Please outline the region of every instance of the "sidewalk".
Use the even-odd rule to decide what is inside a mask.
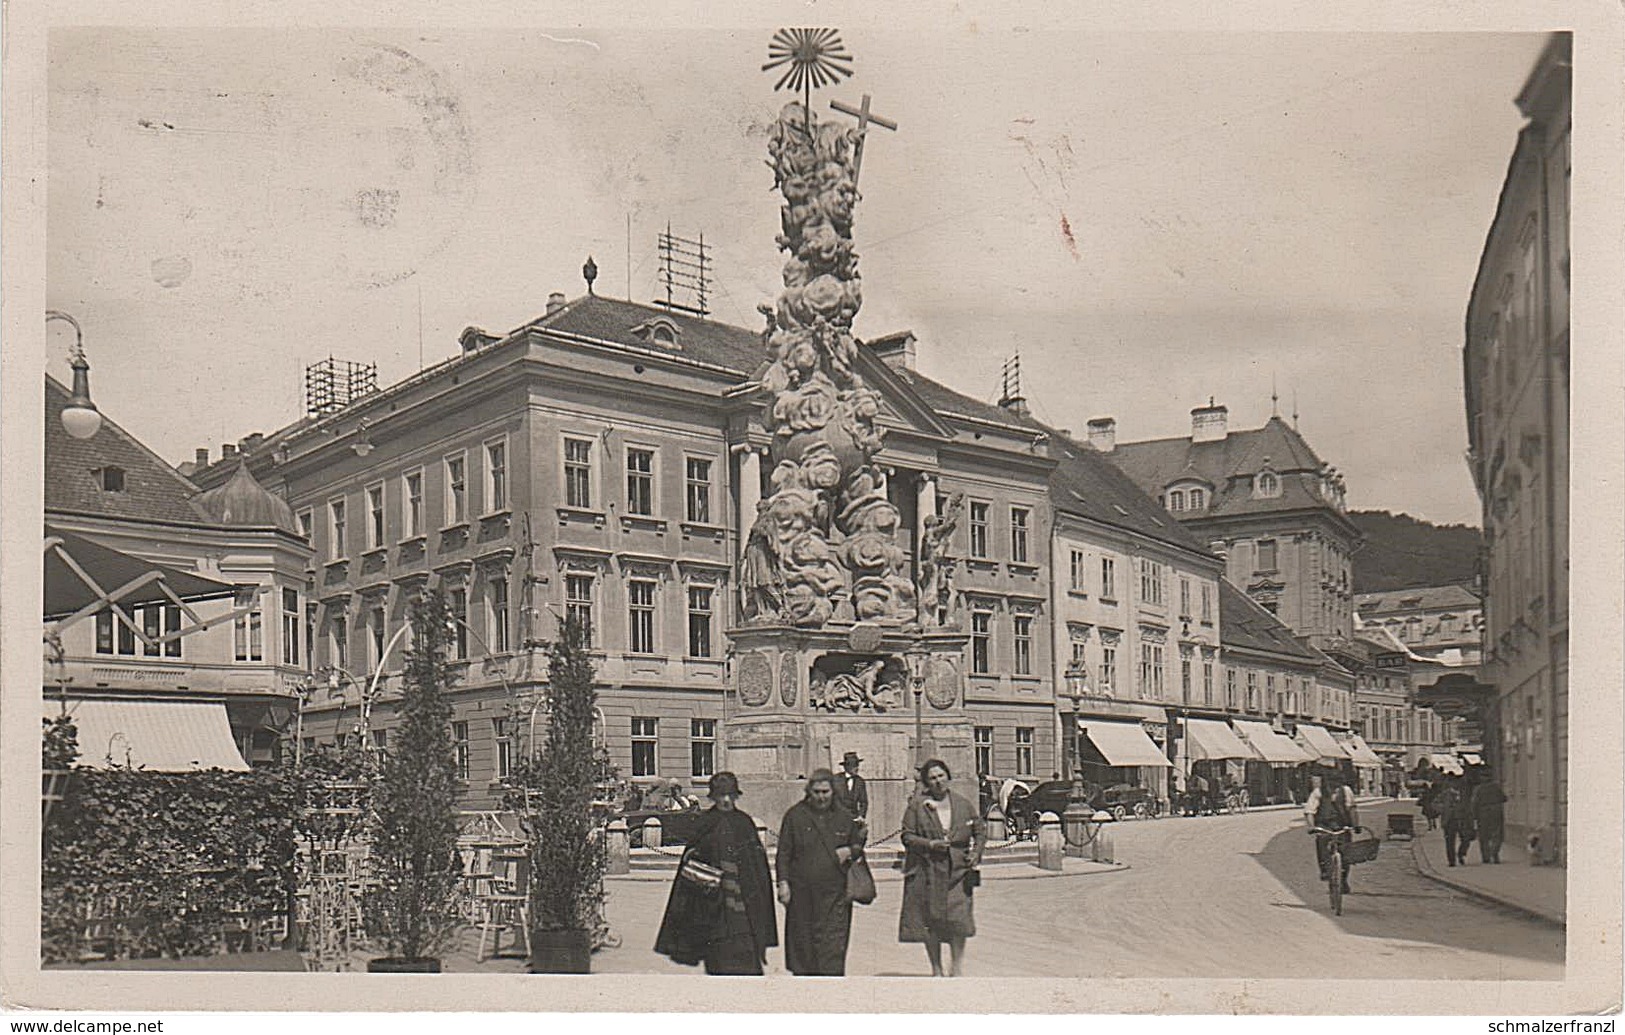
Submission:
[[[1412,850],[1419,870],[1426,876],[1475,897],[1516,910],[1557,925],[1566,926],[1566,869],[1559,866],[1531,866],[1522,833],[1509,827],[1508,836],[1500,852],[1501,864],[1482,864],[1476,841],[1469,846],[1469,862],[1452,868],[1447,865],[1442,829],[1427,832],[1425,820],[1418,814],[1416,821],[1417,837],[1412,843]]]

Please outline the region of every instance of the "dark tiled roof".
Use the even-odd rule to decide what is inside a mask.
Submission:
[[[726,369],[745,379],[757,372],[769,359],[759,332],[659,307],[593,295],[576,298],[556,312],[539,318],[527,326],[580,336],[664,355],[687,359]],[[667,347],[634,333],[634,329],[656,318],[668,319],[677,330],[675,347]]]
[[[1050,500],[1058,510],[1081,516],[1116,527],[1127,528],[1168,544],[1206,554],[1208,548],[1182,527],[1181,523],[1159,506],[1101,454],[1058,432],[1051,432],[1050,455],[1058,462],[1050,478]]]
[[[1302,661],[1318,663],[1324,660],[1324,655],[1298,642],[1288,627],[1227,580],[1221,578],[1219,596],[1221,645],[1290,655]]]
[[[1214,495],[1203,515],[1256,513],[1329,506],[1316,490],[1322,462],[1299,433],[1279,417],[1272,417],[1262,428],[1230,432],[1223,440],[1193,443],[1189,437],[1118,444],[1108,457],[1153,499],[1170,483],[1190,477],[1208,483]],[[1252,499],[1251,477],[1263,470],[1266,457],[1270,468],[1281,476],[1282,492],[1278,498]],[[1244,475],[1246,480],[1232,487],[1231,478]]]
[[[918,393],[922,400],[934,410],[946,415],[963,417],[1031,430],[1049,432],[1045,426],[1030,416],[961,394],[913,370],[900,369],[895,371],[901,379]]]
[[[1364,615],[1379,614],[1392,611],[1403,610],[1452,608],[1469,609],[1481,607],[1483,602],[1466,587],[1458,585],[1411,588],[1358,595],[1355,608]]]
[[[59,418],[71,395],[63,385],[47,375],[45,388],[44,503],[46,512],[68,512],[137,521],[149,520],[205,524],[210,519],[190,501],[198,489],[104,414],[98,433],[84,441],[68,435]],[[105,491],[94,472],[113,466],[124,471],[124,491]]]

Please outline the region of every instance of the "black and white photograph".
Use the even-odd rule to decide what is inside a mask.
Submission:
[[[1545,7],[1395,20],[1395,10],[1033,13],[917,3],[896,12],[814,4],[593,14],[590,9],[274,12],[32,6],[7,51],[4,481],[7,1009],[644,1010],[1576,1015],[1618,1012],[1620,987],[1619,143],[1622,12]]]

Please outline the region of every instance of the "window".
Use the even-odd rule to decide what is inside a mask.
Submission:
[[[1214,704],[1214,664],[1211,658],[1203,657],[1203,704],[1210,707]]]
[[[300,656],[299,643],[302,612],[297,591],[290,588],[283,588],[281,593],[282,599],[282,663],[288,665],[298,665]]]
[[[1070,646],[1071,650],[1068,669],[1081,674],[1086,672],[1086,641],[1082,639],[1072,639]]]
[[[468,594],[464,587],[456,587],[448,593],[448,612],[451,618],[450,641],[450,655],[453,660],[462,660],[468,658],[467,600]]]
[[[975,558],[984,558],[988,556],[988,532],[990,516],[990,503],[972,501],[969,505],[969,555]]]
[[[132,629],[115,616],[111,608],[105,608],[95,615],[95,653],[112,655],[181,657],[181,641],[178,637],[165,643],[149,645],[142,642],[138,653],[137,646],[138,641]],[[179,632],[182,612],[177,605],[150,605],[127,610],[131,620],[140,627],[147,638],[154,641]]]
[[[1212,624],[1213,617],[1212,602],[1212,587],[1205,582],[1200,588],[1201,613],[1199,618],[1203,624]]]
[[[688,591],[688,656],[696,658],[708,658],[712,656],[712,624],[713,588],[701,586],[689,586]]]
[[[1263,472],[1256,477],[1256,494],[1261,497],[1273,498],[1280,494],[1280,484],[1278,476],[1271,472]]]
[[[1139,561],[1140,595],[1142,602],[1157,606],[1163,605],[1163,565],[1142,557]]]
[[[1028,563],[1028,535],[1030,511],[1025,508],[1012,507],[1010,512],[1011,530],[1011,561],[1015,563]]]
[[[346,537],[347,525],[346,504],[342,498],[329,500],[330,528],[329,558],[335,560],[346,558]]]
[[[685,515],[687,521],[699,524],[709,524],[711,520],[711,474],[712,462],[708,459],[690,457],[685,460],[686,476]]]
[[[1164,688],[1164,665],[1165,659],[1164,648],[1160,645],[1141,643],[1140,694],[1141,698],[1155,696],[1160,698]]]
[[[312,510],[307,508],[299,512],[297,519],[301,534],[308,544],[312,543],[314,515]]]
[[[446,487],[445,514],[447,527],[457,525],[467,522],[466,459],[464,454],[457,454],[445,458]]]
[[[1018,776],[1032,776],[1034,769],[1034,739],[1035,729],[1031,727],[1016,727],[1015,732],[1016,754],[1016,768]]]
[[[651,717],[633,717],[631,723],[632,774],[635,777],[644,776],[653,776],[657,774],[656,764],[658,737],[658,719]]]
[[[976,674],[988,674],[991,670],[991,661],[990,657],[992,612],[984,609],[973,610],[971,618],[972,672]]]
[[[505,573],[491,576],[487,584],[487,598],[489,613],[491,640],[491,649],[498,654],[510,651],[509,589]]]
[[[508,778],[512,772],[513,750],[512,724],[507,718],[492,718],[493,738],[496,750],[496,779],[501,780]]]
[[[234,659],[240,662],[258,662],[263,660],[263,612],[256,608],[246,614],[238,615],[234,622]]]
[[[569,574],[565,578],[566,600],[566,618],[578,621],[585,631],[585,643],[591,647],[593,620],[593,577],[585,574]]]
[[[592,509],[591,477],[592,441],[566,438],[564,443],[565,455],[564,465],[566,498],[566,505],[571,508]]]
[[[1205,495],[1204,490],[1197,488],[1193,488],[1188,491],[1189,510],[1196,511],[1205,509]]]
[[[345,667],[348,663],[348,651],[347,618],[342,615],[335,615],[330,620],[329,632],[330,644],[330,663],[337,667]]]
[[[1276,680],[1274,673],[1266,674],[1266,694],[1265,698],[1266,710],[1273,712],[1281,710],[1277,695]]]
[[[1231,711],[1238,710],[1238,696],[1237,673],[1232,669],[1227,669],[1225,677],[1225,707]]]
[[[639,579],[628,582],[629,632],[629,649],[631,653],[651,654],[655,652],[654,615],[656,584],[652,581]]]
[[[691,719],[691,776],[698,778],[708,778],[715,773],[715,748],[717,719]]]
[[[380,548],[385,544],[384,485],[378,484],[370,487],[366,491],[369,518],[367,544],[369,550]]]
[[[369,628],[372,649],[369,660],[371,668],[382,668],[385,661],[384,653],[387,642],[387,621],[385,609],[380,606],[372,609],[370,613]]]
[[[1191,615],[1191,584],[1188,578],[1180,577],[1180,600],[1179,613],[1182,618],[1188,619]]]
[[[508,500],[506,480],[506,440],[496,440],[485,443],[486,463],[486,513],[495,513],[508,509]]]
[[[1020,675],[1030,675],[1032,671],[1032,617],[1027,615],[1016,615],[1013,620],[1014,630],[1014,673]]]
[[[1117,680],[1117,644],[1102,643],[1102,659],[1099,680],[1101,692],[1108,695],[1114,690]]]
[[[1173,490],[1168,495],[1168,509],[1173,512],[1182,512],[1185,508],[1185,494],[1183,490]]]
[[[627,480],[627,497],[626,504],[628,513],[643,516],[652,516],[654,512],[653,483],[654,454],[653,450],[628,448],[626,452]]]
[[[1246,710],[1258,712],[1258,688],[1257,673],[1250,670],[1247,674],[1246,697]]]
[[[976,768],[978,775],[987,775],[993,773],[993,744],[994,728],[989,726],[976,726],[973,731],[973,739]]]
[[[1181,702],[1190,704],[1193,687],[1193,661],[1188,657],[1181,657]]]
[[[381,755],[386,754],[388,747],[388,730],[383,728],[374,728],[370,731],[372,742],[372,746],[375,751]]]
[[[1277,541],[1272,539],[1259,540],[1257,544],[1257,563],[1254,570],[1263,571],[1277,571]]]
[[[151,643],[143,643],[141,653],[145,656],[157,657],[160,653],[161,647],[156,641],[162,637],[162,614],[160,608],[156,607],[140,608],[137,614],[137,619],[140,623],[145,637]]]
[[[1115,559],[1107,557],[1101,557],[1101,589],[1100,594],[1103,599],[1114,600],[1116,596],[1115,589]]]
[[[470,771],[469,726],[467,721],[455,721],[451,723],[457,779],[464,781],[468,780]]]
[[[416,538],[424,535],[423,516],[423,474],[420,470],[408,473],[403,477],[404,514],[404,536],[408,539]]]
[[[316,656],[317,628],[318,624],[318,605],[313,601],[307,601],[304,610],[304,646],[307,663],[313,667]]]
[[[1071,591],[1079,593],[1085,592],[1086,586],[1086,556],[1082,551],[1072,550],[1070,554],[1069,579],[1069,587]]]

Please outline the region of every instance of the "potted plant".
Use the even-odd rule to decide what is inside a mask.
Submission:
[[[595,748],[593,732],[596,700],[593,665],[588,655],[587,628],[571,616],[562,621],[558,640],[549,647],[549,721],[535,770],[535,786],[530,796],[530,869],[531,971],[535,973],[589,973],[593,933],[601,916],[605,854],[604,838],[594,836],[593,790],[602,780],[603,759]]]
[[[42,830],[49,819],[54,806],[62,802],[65,798],[72,775],[72,768],[79,756],[76,726],[65,708],[56,718],[43,718],[42,745]]]
[[[416,637],[408,653],[400,713],[401,719],[371,792],[372,871],[376,882],[366,893],[362,904],[367,933],[380,942],[389,955],[369,962],[369,972],[437,973],[440,969],[439,953],[448,948],[462,923],[458,904],[461,864],[458,850],[457,779],[445,656],[448,638],[448,614],[442,593],[433,590],[414,599],[409,618]]]

